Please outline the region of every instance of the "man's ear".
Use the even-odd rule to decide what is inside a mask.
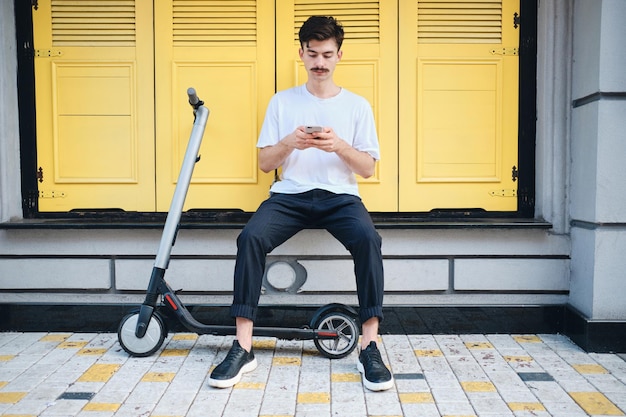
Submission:
[[[338,60],[341,60],[343,54],[343,50],[340,50],[337,52]]]
[[[303,49],[301,48],[299,48],[299,52],[298,53],[300,58],[302,58],[304,53]]]

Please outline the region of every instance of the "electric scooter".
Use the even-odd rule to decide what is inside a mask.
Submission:
[[[210,111],[197,96],[194,88],[189,88],[187,92],[194,116],[194,122],[174,193],[166,219],[160,243],[152,271],[145,299],[138,311],[131,312],[122,319],[118,328],[118,340],[122,348],[130,355],[140,357],[150,356],[159,350],[167,335],[166,321],[158,310],[163,307],[175,316],[189,331],[199,334],[208,334],[224,336],[236,334],[236,326],[206,325],[196,320],[164,279],[165,273],[169,263],[172,248],[175,242],[184,203],[195,164],[200,160],[199,150]],[[335,303],[320,307],[315,313],[309,325],[300,328],[262,327],[254,328],[254,335],[293,340],[312,340],[320,353],[329,358],[334,359],[342,358],[350,354],[356,347],[360,334],[356,319],[356,311],[350,307],[342,304]]]

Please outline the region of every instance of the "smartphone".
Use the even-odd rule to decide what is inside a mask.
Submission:
[[[318,132],[322,132],[323,128],[320,126],[306,126],[305,129],[305,133],[312,134],[310,133]]]

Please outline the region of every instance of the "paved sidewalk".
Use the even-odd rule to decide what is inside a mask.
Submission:
[[[626,412],[626,361],[616,354],[586,354],[565,336],[550,334],[504,335],[383,335],[380,348],[395,377],[395,387],[388,391],[375,393],[364,389],[355,365],[357,352],[341,360],[329,360],[318,354],[312,342],[284,341],[268,338],[257,339],[254,347],[260,366],[233,388],[221,390],[208,387],[207,380],[210,369],[224,357],[232,342],[232,337],[200,336],[187,333],[170,334],[162,349],[150,358],[132,358],[122,350],[114,333],[0,333],[0,416],[70,416],[93,417],[116,416],[220,416],[239,417],[262,416],[360,417],[371,416],[494,416],[548,416],[571,417],[594,416],[624,416]]]

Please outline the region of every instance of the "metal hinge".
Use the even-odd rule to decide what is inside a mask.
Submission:
[[[519,171],[515,165],[512,168],[512,181],[515,182],[519,177]]]
[[[496,190],[493,190],[488,193],[493,197],[516,197],[517,195],[517,190],[515,189],[500,189]]]
[[[491,50],[491,54],[494,55],[519,55],[519,48],[517,47],[504,47],[500,48],[496,48]]]
[[[63,53],[61,50],[57,49],[36,49],[34,52],[34,56],[37,57],[57,57],[62,55]]]
[[[31,7],[35,8],[34,9],[34,10],[38,10],[38,0],[31,0]]]
[[[513,18],[514,16],[513,22],[514,24],[514,28],[517,29],[521,24],[521,19],[520,15],[516,12],[515,11]]]
[[[40,190],[39,193],[39,197],[40,199],[45,198],[45,199],[54,198],[65,198],[66,196],[65,192],[61,191],[49,190]]]

